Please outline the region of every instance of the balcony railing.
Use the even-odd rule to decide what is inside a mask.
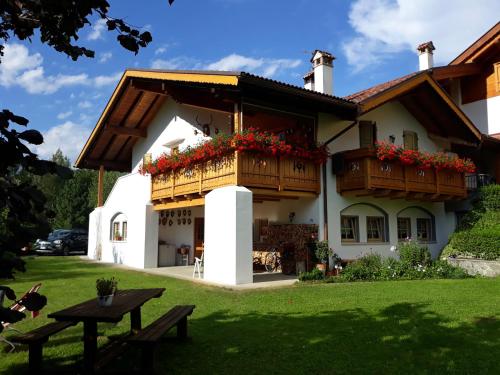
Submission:
[[[236,152],[221,160],[214,160],[199,164],[190,169],[184,169],[171,173],[154,176],[152,179],[151,200],[155,203],[197,198],[216,188],[232,185],[238,185],[253,188],[267,189],[271,191],[279,191],[319,193],[320,184],[319,166],[311,161],[297,158],[287,158],[260,156],[249,153],[242,153]]]
[[[464,173],[450,170],[420,169],[414,166],[406,166],[397,161],[382,161],[377,158],[374,149],[359,149],[342,153],[340,163],[342,167],[337,173],[337,191],[343,195],[353,194],[358,196],[365,195],[384,196],[398,198],[412,198],[421,200],[438,201],[453,199],[462,199],[466,197],[467,193]]]
[[[478,173],[480,174],[466,174],[465,179],[466,177],[466,186],[468,191],[476,190],[482,186],[486,186],[491,184],[495,184],[495,180],[494,177],[488,174],[482,174]]]

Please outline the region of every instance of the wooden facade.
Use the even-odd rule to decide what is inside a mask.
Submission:
[[[200,164],[189,170],[183,169],[173,173],[163,174],[152,177],[151,192],[151,199],[157,209],[164,209],[203,204],[203,196],[212,190],[221,187],[235,185],[258,189],[257,199],[271,199],[290,198],[308,195],[313,196],[320,193],[320,177],[319,166],[311,161],[297,158],[285,158],[266,156],[259,156],[249,153],[236,152],[220,160],[213,160]]]
[[[453,199],[464,199],[467,195],[464,173],[449,170],[421,169],[414,166],[406,166],[397,161],[382,161],[377,158],[374,149],[359,149],[342,153],[342,170],[337,172],[337,190],[341,195],[369,196],[412,199],[426,201],[443,201]]]

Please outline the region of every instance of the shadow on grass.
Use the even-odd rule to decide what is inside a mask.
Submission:
[[[234,373],[255,374],[264,372],[273,374],[330,373],[427,374],[440,373],[468,373],[495,374],[500,372],[500,320],[496,317],[479,317],[472,321],[463,322],[450,320],[432,311],[424,304],[398,303],[372,314],[362,309],[335,311],[323,311],[313,315],[277,313],[261,314],[253,313],[240,315],[223,311],[197,318],[196,309],[189,323],[191,340],[184,342],[166,342],[161,344],[157,359],[158,373]],[[140,363],[137,351],[133,349],[116,361],[106,370],[122,373],[129,372]],[[12,365],[8,373],[26,372],[26,366]],[[57,368],[58,361],[48,360],[47,368]]]

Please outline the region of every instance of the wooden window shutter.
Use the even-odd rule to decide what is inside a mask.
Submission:
[[[359,121],[359,128],[360,148],[374,147],[376,140],[376,123],[369,121]]]
[[[418,150],[418,137],[416,133],[412,131],[404,131],[403,133],[404,147],[405,149],[412,150]]]

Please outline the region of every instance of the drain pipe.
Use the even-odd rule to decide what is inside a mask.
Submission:
[[[328,240],[328,212],[327,189],[326,173],[327,173],[326,163],[322,164],[323,188],[323,201],[324,221],[323,219],[324,227],[323,231],[324,235],[324,240]],[[324,144],[326,146],[347,132],[355,126],[359,122],[356,120],[350,124],[345,128],[341,131],[327,140]]]

